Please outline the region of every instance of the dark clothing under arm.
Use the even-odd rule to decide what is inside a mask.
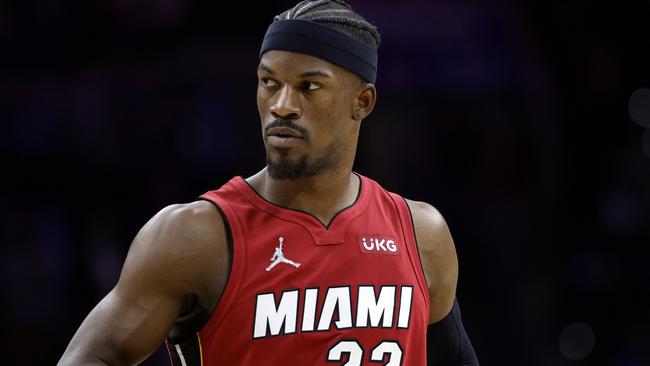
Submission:
[[[445,318],[429,326],[427,332],[427,362],[428,366],[477,366],[479,365],[475,352],[464,328],[461,317],[458,301],[455,300],[451,311]]]

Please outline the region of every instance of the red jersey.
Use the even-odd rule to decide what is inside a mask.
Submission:
[[[230,277],[219,302],[211,317],[197,334],[198,352],[183,352],[182,347],[170,345],[169,351],[182,365],[345,365],[352,366],[380,364],[389,365],[426,365],[426,335],[429,311],[429,297],[416,243],[410,212],[406,203],[400,196],[388,192],[372,180],[361,176],[360,192],[355,203],[337,214],[327,227],[309,213],[278,206],[260,197],[242,177],[235,177],[216,191],[211,191],[202,196],[220,207],[231,230],[233,243],[233,257]]]

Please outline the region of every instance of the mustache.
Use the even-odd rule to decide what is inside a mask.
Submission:
[[[298,125],[289,119],[278,118],[276,119],[265,127],[265,136],[269,135],[268,134],[268,130],[275,127],[285,127],[293,129],[299,132],[305,140],[308,140],[308,130],[303,127]]]

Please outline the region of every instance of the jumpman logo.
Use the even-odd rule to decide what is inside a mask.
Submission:
[[[288,259],[284,257],[283,250],[283,244],[284,238],[279,236],[279,246],[275,248],[275,251],[273,255],[270,260],[272,262],[266,269],[266,271],[270,271],[276,266],[281,263],[285,263],[290,265],[296,268],[300,267],[301,264]]]

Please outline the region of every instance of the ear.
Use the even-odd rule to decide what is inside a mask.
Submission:
[[[373,83],[365,83],[358,87],[355,97],[352,104],[352,118],[356,121],[360,121],[367,117],[371,113],[374,108],[376,102],[377,96],[376,89]]]

